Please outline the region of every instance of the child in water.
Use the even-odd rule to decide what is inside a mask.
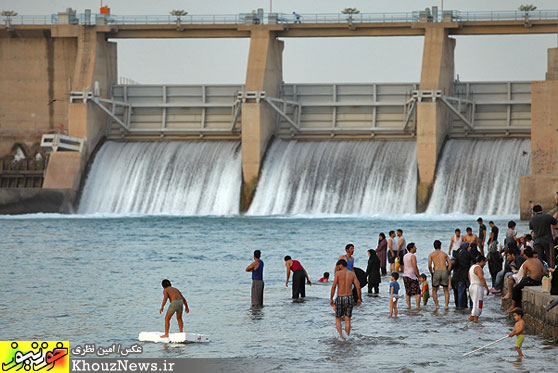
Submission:
[[[517,336],[515,347],[515,350],[518,352],[519,358],[523,358],[523,354],[521,349],[524,339],[524,328],[525,326],[523,318],[524,313],[522,309],[517,308],[512,311],[513,317],[516,322],[512,331],[508,336],[509,337]]]
[[[399,276],[398,272],[392,272],[391,277],[390,288],[390,308],[389,317],[391,318],[393,313],[395,318],[397,318],[398,310],[397,311],[397,306],[398,294],[400,287],[397,281],[399,277]]]
[[[396,257],[395,260],[395,265],[394,265],[396,273],[397,272],[399,272],[400,268],[400,261],[399,257]]]
[[[165,318],[165,334],[160,338],[168,338],[169,336],[170,321],[174,313],[178,316],[176,316],[179,327],[179,330],[182,334],[183,330],[183,324],[182,317],[183,307],[185,307],[186,313],[189,313],[188,305],[186,300],[178,289],[171,286],[171,282],[167,279],[163,279],[162,284],[164,297],[160,311],[161,314],[168,299],[170,302]]]
[[[429,298],[430,298],[429,291],[429,286],[427,280],[427,276],[423,273],[422,273],[419,278],[419,282],[421,285],[421,294],[424,306],[425,304],[426,306]]]
[[[329,278],[329,272],[324,272],[323,277],[318,280],[318,282],[328,282]]]

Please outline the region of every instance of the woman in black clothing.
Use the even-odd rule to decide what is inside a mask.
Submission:
[[[377,294],[379,293],[379,285],[381,281],[380,268],[380,260],[376,253],[374,249],[369,249],[368,252],[369,258],[366,273],[368,277],[368,293],[372,293],[372,289],[374,289],[374,293]]]

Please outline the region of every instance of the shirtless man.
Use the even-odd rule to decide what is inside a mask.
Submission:
[[[448,310],[449,306],[449,293],[448,289],[449,281],[449,274],[451,270],[451,261],[448,255],[441,250],[441,243],[438,239],[433,242],[434,250],[428,257],[428,267],[432,277],[433,298],[436,308],[439,309],[439,306],[437,294],[439,286],[442,285],[445,298],[445,310]]]
[[[183,296],[179,290],[171,286],[171,282],[166,278],[162,283],[164,297],[160,311],[161,314],[168,299],[170,302],[165,318],[165,334],[160,337],[163,338],[168,338],[169,336],[170,321],[174,313],[176,312],[178,325],[179,325],[179,330],[182,334],[183,330],[183,322],[182,318],[183,306],[185,307],[186,313],[189,313],[189,310],[186,299]]]
[[[472,233],[472,229],[471,227],[467,227],[466,230],[466,235],[464,235],[463,240],[463,242],[466,242],[470,244],[474,243],[476,244],[478,239],[477,235],[476,235]]]
[[[510,313],[517,307],[521,307],[522,297],[522,289],[526,286],[537,286],[541,285],[542,277],[548,274],[541,261],[534,257],[534,253],[532,248],[526,247],[523,254],[528,258],[522,265],[524,276],[522,280],[512,288],[512,300],[510,308],[505,312]]]
[[[336,274],[332,285],[330,297],[330,305],[335,308],[336,316],[336,327],[341,339],[343,339],[341,319],[343,316],[345,320],[345,330],[348,336],[350,335],[352,310],[354,305],[354,298],[352,292],[352,286],[354,285],[357,290],[358,295],[357,306],[360,306],[361,302],[361,292],[359,283],[354,272],[347,270],[347,263],[344,259],[340,259],[336,264]],[[334,302],[333,298],[335,293],[337,287],[337,296]]]

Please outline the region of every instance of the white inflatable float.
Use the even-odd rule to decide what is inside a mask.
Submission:
[[[209,337],[205,335],[194,333],[188,333],[184,332],[180,333],[169,333],[169,338],[160,338],[165,333],[159,332],[140,332],[139,337],[139,341],[161,343],[202,343],[209,342]]]

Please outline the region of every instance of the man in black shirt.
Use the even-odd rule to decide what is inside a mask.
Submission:
[[[553,239],[551,231],[551,226],[557,224],[556,219],[550,215],[542,212],[542,207],[536,204],[533,208],[534,216],[530,219],[529,228],[534,231],[534,244],[543,244],[544,251],[540,253],[541,249],[536,251],[540,259],[549,262],[550,267],[554,267],[554,250]]]
[[[489,221],[489,226],[491,227],[491,231],[488,244],[489,248],[492,242],[496,242],[496,245],[498,242],[499,228],[497,227],[493,221]]]
[[[479,225],[479,231],[478,240],[477,244],[481,254],[482,255],[484,256],[484,245],[486,238],[486,232],[487,230],[486,225],[483,224],[483,220],[480,216],[477,220],[477,222]]]

